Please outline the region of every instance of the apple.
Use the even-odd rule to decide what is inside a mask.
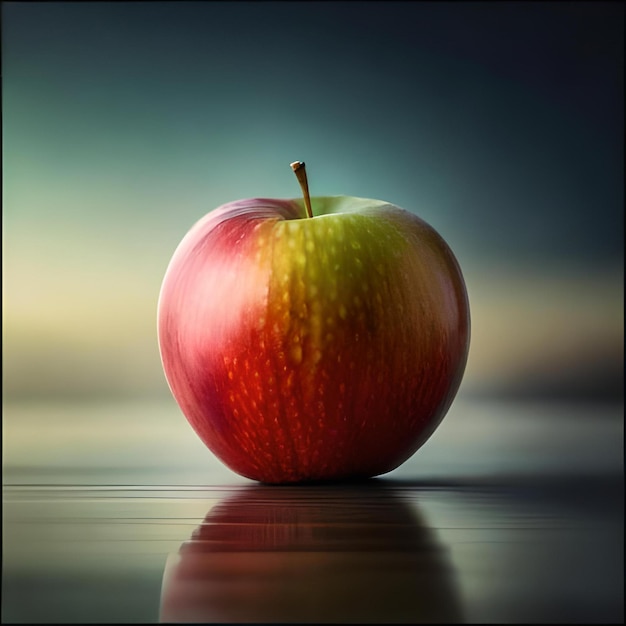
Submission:
[[[361,479],[387,473],[402,464],[429,438],[450,407],[461,382],[468,354],[470,321],[467,291],[458,263],[442,236],[415,214],[383,201],[344,196],[310,197],[303,162],[292,163],[303,190],[303,199],[243,199],[216,208],[197,222],[180,242],[167,268],[160,291],[157,320],[160,355],[168,385],[181,410],[204,443],[227,466],[244,477],[266,483],[288,483]]]

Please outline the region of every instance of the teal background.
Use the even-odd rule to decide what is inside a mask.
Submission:
[[[382,199],[416,212],[436,228],[455,251],[467,280],[473,319],[472,348],[461,393],[620,401],[623,397],[623,5],[603,2],[552,3],[134,2],[2,3],[3,256],[3,395],[6,402],[118,398],[169,398],[156,345],[155,314],[160,283],[174,248],[195,220],[222,203],[245,197],[295,197],[300,191],[288,163],[306,160],[313,195],[342,194]]]

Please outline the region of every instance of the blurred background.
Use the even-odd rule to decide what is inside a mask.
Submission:
[[[205,452],[178,413],[162,373],[156,338],[156,306],[161,281],[174,248],[194,222],[219,204],[245,197],[295,197],[300,191],[288,163],[306,160],[312,195],[344,194],[386,200],[418,214],[438,230],[454,250],[466,277],[472,314],[472,345],[459,401],[553,402],[601,407],[602,414],[618,415],[623,408],[624,5],[611,2],[542,3],[98,2],[2,2],[3,259],[3,446],[5,467],[33,471],[18,480],[42,480],[45,465],[85,467],[107,448],[105,467],[121,464],[124,435],[152,439],[154,455],[182,442],[204,459]]]

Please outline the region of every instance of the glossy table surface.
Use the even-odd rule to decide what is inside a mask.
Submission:
[[[230,473],[201,446],[173,405],[5,406],[4,445],[2,618],[4,623],[288,622],[623,623],[623,407],[579,407],[483,403],[457,401],[433,438],[410,461],[386,476],[357,484],[275,487],[259,485]]]

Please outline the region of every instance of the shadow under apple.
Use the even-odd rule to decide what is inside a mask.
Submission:
[[[357,485],[336,487],[321,486],[285,487],[254,485],[222,501],[212,508],[196,531],[167,562],[162,585],[160,622],[356,622],[457,623],[462,621],[460,601],[447,551],[414,505],[406,501],[395,491],[376,480]]]

